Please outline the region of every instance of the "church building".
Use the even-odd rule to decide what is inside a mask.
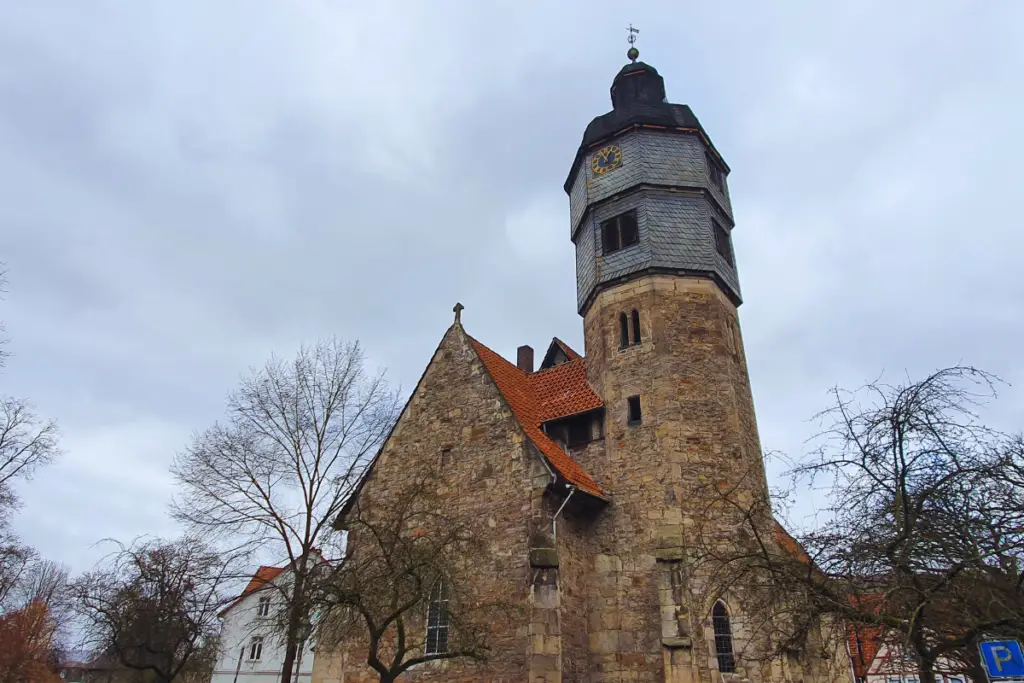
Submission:
[[[555,337],[542,354],[522,345],[514,360],[501,357],[464,327],[461,305],[357,494],[383,500],[419,461],[442,462],[445,480],[439,490],[451,507],[486,524],[485,552],[472,559],[473,590],[482,597],[503,594],[521,606],[519,622],[495,628],[489,661],[428,663],[409,670],[400,680],[574,683],[636,682],[821,681],[852,680],[849,673],[825,668],[821,650],[775,666],[745,655],[758,649],[750,634],[758,616],[745,613],[741,597],[707,591],[690,565],[697,547],[728,545],[738,532],[735,520],[710,518],[695,492],[703,485],[735,487],[749,497],[767,497],[767,485],[737,311],[741,302],[727,164],[689,106],[668,102],[663,77],[633,49],[611,84],[611,111],[592,119],[568,168],[568,235],[576,251],[577,309],[585,329],[583,355]],[[326,652],[318,647],[313,683],[351,683],[378,680],[357,649]],[[426,647],[445,647],[438,635]]]

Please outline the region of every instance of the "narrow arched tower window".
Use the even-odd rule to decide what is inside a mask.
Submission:
[[[639,344],[641,341],[641,336],[640,319],[638,311],[634,309],[631,315],[633,339],[633,344]]]
[[[619,318],[620,328],[620,348],[626,348],[629,344],[629,331],[627,317],[625,313],[621,313]]]
[[[719,671],[723,673],[735,673],[735,659],[733,651],[733,643],[730,619],[727,609],[723,602],[719,601],[714,606],[712,612],[712,621],[714,636],[714,642]]]

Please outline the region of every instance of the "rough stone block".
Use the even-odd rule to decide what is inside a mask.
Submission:
[[[559,565],[558,551],[554,548],[531,548],[529,555],[530,566],[536,568],[557,568]]]

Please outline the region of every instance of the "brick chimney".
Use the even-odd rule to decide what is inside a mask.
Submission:
[[[517,348],[517,367],[527,374],[532,373],[534,368],[534,351],[530,345],[524,345]]]

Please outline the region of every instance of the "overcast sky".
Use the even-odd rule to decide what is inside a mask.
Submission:
[[[220,417],[225,395],[246,367],[325,335],[355,338],[410,391],[461,301],[466,330],[508,358],[525,342],[542,351],[555,334],[583,352],[564,179],[587,122],[610,109],[608,87],[625,59],[627,23],[639,26],[641,57],[663,74],[671,101],[690,105],[732,168],[730,183],[737,224],[734,239],[745,303],[739,309],[764,448],[798,452],[831,385],[855,386],[884,372],[894,380],[965,360],[1012,382],[987,417],[998,426],[1018,429],[1024,408],[1024,284],[1019,203],[1024,57],[1024,3],[1011,1],[699,2],[345,2],[341,0],[6,1],[0,14],[0,259],[7,264],[9,284],[0,312],[12,341],[0,391],[30,398],[62,427],[64,456],[25,486],[16,528],[44,554],[84,570],[98,558],[97,539],[175,532],[165,510],[172,491],[168,464],[190,435]]]

